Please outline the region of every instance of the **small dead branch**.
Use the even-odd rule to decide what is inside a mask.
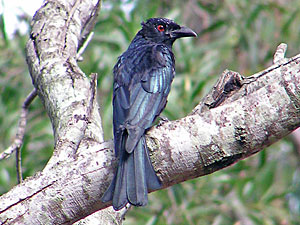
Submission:
[[[24,137],[27,120],[28,108],[31,103],[37,95],[36,89],[34,89],[26,98],[22,106],[22,108],[19,122],[17,130],[16,136],[12,144],[4,151],[0,154],[0,160],[2,160],[8,158],[16,151],[17,151],[17,158],[19,159],[21,158],[20,154],[22,153],[19,151],[23,143],[23,139]],[[17,163],[18,165],[20,164],[17,159]]]

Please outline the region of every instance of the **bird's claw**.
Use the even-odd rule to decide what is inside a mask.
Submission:
[[[160,114],[159,119],[161,120],[158,121],[158,125],[156,126],[161,126],[165,124],[165,123],[171,121],[165,116],[161,116]]]

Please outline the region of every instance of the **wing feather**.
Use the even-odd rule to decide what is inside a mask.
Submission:
[[[150,128],[153,122],[166,105],[167,97],[170,90],[171,83],[174,77],[174,59],[172,53],[165,47],[161,45],[155,45],[151,46],[147,46],[147,49],[136,49],[136,54],[131,54],[130,56],[124,55],[119,58],[119,63],[122,63],[122,66],[116,65],[114,72],[115,76],[113,106],[114,106],[114,132],[120,132],[120,130],[125,130],[128,134],[128,140],[126,144],[126,152],[131,153],[146,129]],[[127,68],[129,64],[133,68]]]

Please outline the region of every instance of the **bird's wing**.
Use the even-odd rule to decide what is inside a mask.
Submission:
[[[119,61],[114,70],[115,79],[114,86],[113,106],[114,108],[114,127],[115,137],[121,138],[125,131],[127,132],[126,151],[131,153],[142,135],[144,134],[145,130],[149,128],[155,119],[165,107],[173,78],[175,73],[174,66],[174,58],[172,52],[162,45],[154,45],[141,48],[134,51],[127,55],[128,51],[120,57]],[[115,144],[121,144],[121,140],[115,140]],[[117,145],[116,147],[116,152],[120,149]]]

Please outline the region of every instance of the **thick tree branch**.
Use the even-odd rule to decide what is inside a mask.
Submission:
[[[27,179],[0,198],[0,222],[7,224],[70,224],[110,205],[110,203],[104,204],[99,200],[112,179],[117,160],[114,158],[112,141],[104,142],[100,116],[95,98],[95,85],[82,72],[77,65],[75,59],[77,50],[87,35],[86,28],[93,20],[91,16],[98,14],[99,5],[89,1],[53,1],[48,2],[38,11],[33,20],[31,37],[27,45],[27,59],[34,85],[52,122],[55,141],[55,149],[52,157],[44,170]],[[224,72],[217,84],[191,114],[179,120],[165,123],[150,130],[147,136],[147,143],[150,150],[153,164],[165,187],[187,180],[214,172],[255,153],[285,136],[300,125],[300,55],[287,60],[280,55],[274,60],[276,64],[261,72],[246,78],[232,71]],[[117,213],[110,212],[115,220]]]
[[[243,77],[236,72],[225,71],[213,89],[193,111],[190,115],[182,119],[164,124],[151,130],[148,134],[148,144],[153,156],[155,168],[166,186],[211,173],[252,155],[282,138],[300,126],[300,54],[290,59],[282,59],[279,64],[275,64],[269,68],[250,77]]]

